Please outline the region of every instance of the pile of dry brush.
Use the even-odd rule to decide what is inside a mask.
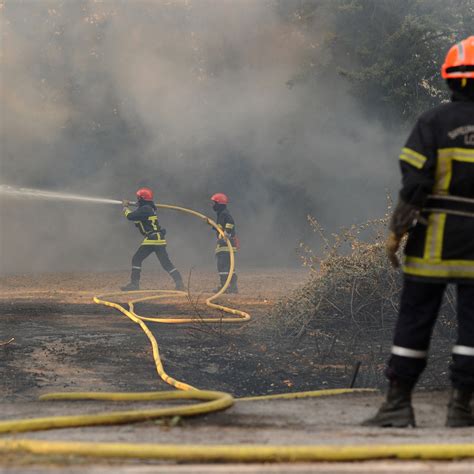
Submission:
[[[384,242],[387,231],[388,214],[382,219],[374,220],[342,230],[328,238],[324,230],[314,218],[309,217],[309,223],[323,241],[321,255],[316,255],[308,246],[301,244],[302,263],[311,270],[309,282],[277,304],[273,313],[278,339],[287,341],[291,345],[314,353],[315,367],[324,383],[338,386],[351,380],[352,367],[361,362],[361,368],[355,386],[383,386],[385,382],[383,374],[385,362],[388,358],[397,315],[402,281],[401,272],[393,270],[389,265],[385,255]],[[450,351],[455,339],[455,303],[453,290],[449,288],[435,329],[428,369],[419,384],[430,388],[448,384],[447,372],[450,360]]]

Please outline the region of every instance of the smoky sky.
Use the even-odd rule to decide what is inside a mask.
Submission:
[[[13,185],[74,192],[117,199],[132,198],[138,185],[152,186],[158,202],[182,205],[212,215],[209,198],[215,191],[228,193],[241,242],[240,265],[271,265],[279,267],[298,264],[295,250],[300,240],[312,240],[305,215],[313,215],[330,230],[384,214],[386,191],[393,193],[398,186],[396,151],[404,139],[378,122],[365,118],[341,77],[322,75],[320,81],[294,81],[314,58],[331,18],[317,17],[309,28],[280,15],[276,0],[94,1],[8,0],[1,2],[1,183]],[[120,214],[120,206],[1,199],[1,272],[126,269],[140,239],[138,233]],[[185,270],[195,265],[213,265],[214,236],[208,227],[190,218],[163,211],[160,215],[163,226],[167,228],[170,256]],[[309,64],[310,74],[319,75],[319,64]]]

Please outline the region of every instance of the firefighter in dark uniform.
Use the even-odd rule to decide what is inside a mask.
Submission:
[[[217,215],[216,223],[225,233],[229,239],[232,245],[233,251],[237,251],[237,240],[235,227],[235,223],[227,207],[229,201],[227,196],[222,193],[216,193],[211,198],[213,209]],[[217,268],[220,279],[220,285],[216,291],[219,291],[225,283],[228,277],[230,268],[230,252],[225,240],[221,238],[216,231],[218,240],[216,250]],[[237,282],[237,274],[233,273],[231,281],[225,293],[238,293]]]
[[[398,320],[396,325],[393,345],[386,373],[389,380],[387,399],[374,417],[363,423],[370,426],[416,426],[410,394],[426,365],[431,335],[447,284],[456,283],[457,300],[458,336],[453,348],[450,375],[452,386],[446,422],[449,427],[474,426],[474,421],[470,403],[474,389],[474,35],[450,48],[442,68],[442,74],[452,92],[452,101],[428,111],[420,117],[400,155],[402,186],[398,203],[391,218],[390,231],[386,244],[388,257],[394,266],[398,266],[397,251],[404,235],[409,234],[405,248],[404,279]]]
[[[129,208],[130,203],[127,201],[123,201],[123,212],[126,218],[134,223],[140,232],[145,237],[132,259],[132,263],[131,280],[129,284],[121,288],[124,291],[129,291],[138,290],[141,273],[142,261],[152,253],[155,253],[164,270],[168,272],[173,279],[175,284],[176,290],[184,290],[182,278],[179,272],[174,266],[170,260],[166,249],[165,230],[160,227],[156,211],[156,206],[153,200],[153,193],[151,189],[147,188],[141,188],[136,192],[137,200],[137,209],[133,211]]]

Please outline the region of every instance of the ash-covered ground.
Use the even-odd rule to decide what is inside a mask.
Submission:
[[[105,409],[99,402],[38,402],[39,394],[60,391],[117,391],[132,392],[170,389],[156,374],[148,340],[139,327],[117,311],[92,303],[92,296],[115,291],[129,276],[125,273],[102,274],[59,274],[19,275],[2,278],[0,282],[1,342],[16,338],[9,344],[0,346],[0,410],[4,419],[91,412]],[[252,314],[252,321],[236,324],[202,324],[198,318],[213,314],[202,304],[207,294],[201,291],[215,287],[214,272],[195,272],[191,277],[192,304],[185,299],[171,298],[159,304],[138,305],[137,312],[147,316],[197,316],[197,323],[184,325],[149,324],[157,339],[165,368],[169,375],[200,388],[226,391],[236,396],[254,395],[348,386],[353,378],[354,359],[346,359],[349,350],[345,332],[333,321],[320,329],[335,341],[328,344],[311,327],[303,336],[295,337],[284,328],[277,328],[281,306],[275,312],[275,303],[282,297],[301,287],[308,278],[307,272],[300,270],[254,270],[240,273],[240,295],[224,296],[223,302]],[[230,410],[193,419],[184,419],[174,426],[162,420],[118,427],[84,428],[28,433],[27,438],[170,443],[201,443],[338,444],[473,442],[473,429],[447,430],[443,427],[447,392],[422,390],[414,397],[419,428],[413,430],[361,428],[359,422],[372,414],[383,398],[380,393],[348,395],[307,400],[238,402]],[[0,469],[21,469],[34,466],[44,472],[44,462],[60,465],[74,473],[78,460],[7,456],[0,463]],[[84,463],[100,472],[135,472],[136,462],[116,464],[95,461]],[[172,288],[165,275],[149,273],[144,276],[143,288]],[[354,386],[361,387],[373,367],[363,362]],[[473,464],[462,462],[456,472],[469,472]],[[380,465],[371,463],[364,472],[376,472]],[[387,356],[390,345],[381,348],[380,361]],[[427,464],[417,463],[411,472],[425,469]],[[327,472],[312,466],[310,470],[297,472]],[[384,472],[398,472],[395,464]],[[392,323],[387,320],[387,334]],[[222,315],[215,313],[217,322]],[[133,404],[134,408],[147,404]]]
[[[92,303],[93,295],[115,291],[129,276],[125,273],[95,275],[85,274],[54,274],[3,278],[0,305],[2,316],[1,340],[16,339],[13,343],[0,347],[2,376],[1,396],[10,399],[30,399],[45,391],[58,390],[89,390],[92,383],[102,390],[154,390],[167,388],[156,374],[148,340],[139,327],[116,310]],[[204,305],[204,299],[211,295],[208,291],[215,287],[216,279],[212,272],[191,274],[191,302],[186,298],[173,298],[154,304],[137,304],[136,311],[141,315],[165,317],[196,317],[196,323],[183,325],[149,324],[157,339],[165,368],[171,376],[200,388],[228,391],[238,396],[278,392],[318,386],[309,361],[303,367],[296,350],[283,350],[273,343],[274,335],[268,331],[266,320],[273,304],[283,293],[304,281],[306,274],[300,271],[244,273],[240,280],[241,294],[221,299],[232,307],[250,312],[253,318],[249,323],[225,324],[221,322],[222,314],[211,310]],[[173,288],[166,276],[161,274],[149,274],[144,277],[142,288]],[[201,323],[199,319],[211,315],[216,317],[216,324]]]
[[[196,317],[196,323],[181,325],[148,323],[157,338],[165,368],[171,376],[200,388],[228,391],[236,396],[255,395],[326,388],[361,387],[384,388],[384,363],[389,354],[394,318],[393,311],[382,322],[355,314],[362,301],[344,301],[344,292],[339,291],[341,301],[333,300],[321,307],[321,312],[302,319],[301,312],[310,306],[308,295],[317,284],[304,270],[252,271],[241,273],[239,295],[225,296],[222,301],[232,307],[249,312],[253,316],[250,322],[227,324],[221,322],[225,316],[206,307],[203,302],[216,283],[213,272],[198,272],[190,275],[190,298],[174,298],[136,305],[137,313],[146,316],[173,317]],[[0,347],[2,379],[0,393],[4,399],[29,399],[50,390],[88,390],[92,382],[103,390],[152,390],[167,387],[156,374],[148,340],[138,326],[117,311],[91,302],[94,295],[115,291],[127,278],[127,273],[89,274],[66,274],[17,275],[1,279],[0,305],[2,322],[0,342],[15,338],[14,342]],[[429,367],[419,385],[423,388],[436,389],[448,387],[449,339],[455,339],[455,323],[441,319],[436,330]],[[151,273],[144,276],[143,288],[172,288],[165,275]],[[199,320],[210,315],[216,316],[216,324],[203,323]],[[355,378],[357,364],[361,367]]]

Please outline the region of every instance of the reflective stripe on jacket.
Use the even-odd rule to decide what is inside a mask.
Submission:
[[[216,222],[219,228],[223,230],[227,235],[231,243],[234,253],[238,250],[236,245],[235,238],[236,238],[235,223],[230,213],[227,208],[217,213],[217,220]],[[229,248],[225,240],[220,238],[218,232],[217,235],[218,239],[215,253],[225,252],[229,252]]]
[[[474,102],[464,98],[442,105],[422,115],[413,130],[400,156],[403,184],[400,195],[403,200],[424,209],[422,215],[427,221],[427,225],[419,222],[410,230],[405,252],[404,273],[410,276],[429,281],[438,280],[455,282],[474,279],[474,216],[468,215],[474,202]]]
[[[166,245],[166,241],[164,237],[164,230],[160,227],[156,213],[156,209],[152,201],[145,201],[145,203],[133,211],[127,208],[124,209],[124,214],[127,219],[134,222],[135,225],[140,232],[145,238],[140,245]]]

